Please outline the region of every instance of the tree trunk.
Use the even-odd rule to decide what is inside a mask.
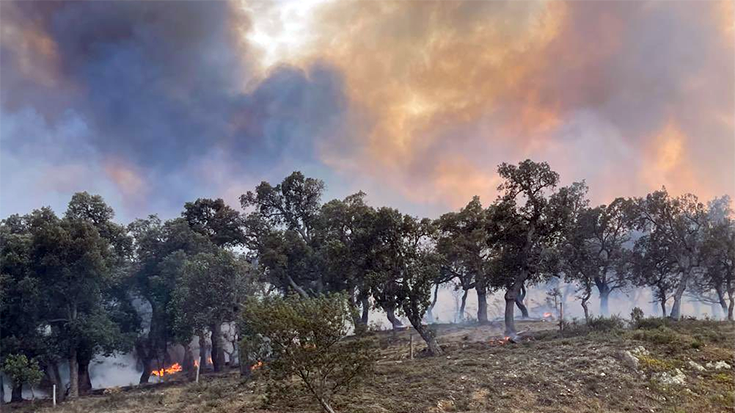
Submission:
[[[436,284],[435,287],[432,301],[426,312],[426,319],[428,324],[432,324],[435,322],[433,314],[433,309],[435,306],[437,302],[438,298],[438,294],[439,284]]]
[[[357,302],[355,298],[355,288],[351,287],[349,291],[348,297],[349,295],[350,312],[352,319],[353,324],[357,330],[361,323],[361,319],[358,310],[358,306]]]
[[[318,401],[324,412],[329,413],[336,413],[333,409],[324,398],[315,394],[314,394],[316,397]]]
[[[730,321],[734,321],[734,310],[735,304],[734,295],[733,291],[729,291],[728,294],[729,301],[729,305],[727,311],[727,319]]]
[[[526,291],[525,286],[522,286],[520,292],[515,301],[517,306],[521,312],[524,319],[529,318],[529,313],[527,308],[524,303],[524,300],[526,295]]]
[[[439,345],[433,332],[428,326],[421,325],[421,320],[409,320],[414,328],[426,343],[428,347],[429,355],[435,356],[442,355],[443,351]]]
[[[662,298],[661,300],[660,298],[660,302],[662,313],[662,317],[666,317],[667,312],[666,307],[666,298]]]
[[[674,300],[671,310],[670,317],[675,320],[679,320],[681,316],[681,307],[683,294],[685,290],[686,286],[686,279],[682,279],[679,284],[673,296]]]
[[[224,355],[222,341],[221,327],[221,323],[215,323],[210,327],[211,331],[211,340],[212,346],[211,353],[213,368],[214,372],[219,372],[223,370],[224,364]]]
[[[78,363],[79,367],[79,395],[86,395],[90,394],[92,390],[92,386],[89,372],[89,368],[90,360],[83,360]]]
[[[403,324],[397,319],[395,315],[395,311],[394,307],[390,306],[389,306],[385,308],[385,309],[388,320],[390,321],[394,330],[400,329],[403,328]]]
[[[724,294],[719,288],[717,291],[719,303],[723,313],[727,313],[728,310],[728,306],[724,296]]]
[[[77,398],[79,395],[79,367],[77,357],[77,351],[73,350],[68,360],[69,368],[69,399]]]
[[[43,389],[48,392],[50,397],[53,390],[53,385],[56,385],[57,399],[59,402],[63,401],[65,394],[64,389],[59,371],[58,364],[55,362],[45,362],[43,369],[49,384],[47,388]]]
[[[463,322],[465,319],[465,313],[466,303],[469,291],[469,289],[464,289],[464,291],[461,300],[461,304],[459,309],[458,320],[459,322]]]
[[[506,301],[504,318],[505,324],[505,336],[509,338],[512,341],[517,341],[518,337],[515,326],[514,319],[514,309],[516,305],[516,300],[521,288],[527,277],[527,272],[524,268],[516,278],[512,287],[507,290],[505,296],[505,301]]]
[[[146,348],[146,345],[141,341],[136,344],[136,352],[141,361],[143,370],[139,380],[139,384],[148,383],[151,375],[152,367],[152,352],[150,348]]]
[[[207,354],[206,337],[204,331],[199,332],[199,362],[200,370],[203,371],[207,365]]]
[[[19,403],[23,401],[22,394],[22,383],[16,385],[14,382],[12,386],[11,399],[10,403]]]
[[[598,284],[598,288],[600,299],[600,314],[603,316],[609,316],[609,305],[608,300],[609,302],[610,289],[608,285],[604,283]]]
[[[583,298],[581,302],[581,305],[583,308],[585,320],[586,324],[590,322],[590,318],[588,304],[587,305],[588,299],[584,298]]]
[[[476,289],[478,301],[478,308],[477,317],[479,324],[488,324],[487,309],[487,294],[486,287],[482,286],[476,286]]]
[[[511,288],[505,293],[505,310],[504,314],[505,328],[505,336],[515,340],[517,336],[514,321],[515,296]]]
[[[368,325],[369,318],[369,314],[370,306],[369,298],[367,295],[361,298],[362,315],[361,316],[361,323],[365,325]]]

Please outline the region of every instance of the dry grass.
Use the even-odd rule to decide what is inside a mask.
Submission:
[[[687,366],[689,359],[701,364],[724,360],[733,366],[734,324],[690,320],[635,330],[588,331],[583,327],[572,328],[561,337],[550,322],[520,322],[521,329],[528,329],[529,339],[519,344],[490,344],[490,338],[498,338],[502,332],[500,326],[438,326],[439,340],[448,353],[442,357],[423,357],[417,335],[417,359],[408,360],[409,331],[373,333],[373,337],[382,349],[375,376],[357,390],[334,401],[335,408],[341,412],[482,412],[493,411],[518,412],[732,412],[735,404],[733,393],[735,389],[732,370],[698,372]],[[244,383],[234,373],[220,376],[206,376],[200,385],[184,383],[155,386],[83,398],[54,410],[41,403],[16,407],[14,412],[102,413],[166,412],[317,412],[318,408],[307,396],[295,395],[287,400],[267,402],[263,395],[264,384],[258,381]],[[654,373],[679,368],[687,375],[684,387],[664,387],[652,379]],[[641,345],[651,352],[641,360],[638,372],[620,362],[620,353]]]

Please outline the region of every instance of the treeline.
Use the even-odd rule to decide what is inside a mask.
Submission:
[[[180,218],[164,221],[154,215],[123,226],[113,222],[114,212],[99,196],[76,193],[60,218],[49,207],[5,218],[0,225],[0,351],[2,366],[21,357],[41,367],[48,382],[61,387],[60,363],[70,366],[70,398],[91,391],[89,364],[96,355],[134,351],[144,368],[139,382],[147,382],[173,345],[184,347],[183,369],[191,372],[195,361],[190,344],[196,336],[201,344],[197,363],[207,365],[206,343],[209,336],[214,371],[220,371],[225,363],[223,326],[243,325],[242,310],[247,297],[277,294],[315,297],[332,292],[345,293],[352,307],[357,332],[366,327],[370,308],[382,309],[396,328],[400,325],[396,314],[404,315],[426,342],[431,354],[443,352],[429,328],[422,322],[436,299],[437,287],[454,281],[467,293],[474,288],[478,299],[478,322],[487,322],[487,294],[504,290],[506,335],[515,340],[515,307],[527,315],[524,302],[526,287],[558,277],[578,285],[578,296],[588,318],[588,302],[596,292],[604,314],[610,292],[638,286],[652,287],[665,313],[679,319],[685,291],[706,302],[716,302],[733,319],[735,284],[735,225],[727,196],[704,204],[693,195],[671,196],[663,189],[641,198],[617,198],[608,205],[590,206],[584,182],[559,187],[559,175],[546,164],[526,160],[517,165],[503,164],[497,169],[502,181],[496,201],[484,207],[477,196],[459,211],[446,213],[437,219],[420,219],[388,207],[375,208],[367,204],[363,192],[322,204],[324,183],[295,172],[275,186],[265,182],[240,197],[242,213],[218,200],[201,199],[185,204]],[[13,400],[19,400],[23,381],[13,385]]]

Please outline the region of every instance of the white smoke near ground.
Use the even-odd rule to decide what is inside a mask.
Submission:
[[[101,356],[96,357],[90,365],[90,378],[93,389],[133,385],[138,384],[142,371],[137,367],[138,362],[132,353],[126,354],[117,354],[105,357]]]

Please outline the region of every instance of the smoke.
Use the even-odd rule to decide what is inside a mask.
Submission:
[[[324,36],[310,43],[313,58],[327,59],[344,72],[351,102],[376,121],[348,137],[354,140],[324,153],[324,161],[340,171],[370,175],[432,212],[462,205],[476,193],[489,201],[494,195],[495,168],[500,162],[524,159],[548,160],[567,182],[587,178],[594,202],[608,202],[615,196],[640,195],[665,185],[671,192],[694,192],[706,199],[735,189],[734,92],[735,61],[732,2],[703,3],[638,1],[596,2],[386,2],[326,4],[320,9],[315,29]]]
[[[155,207],[167,211],[205,192],[225,192],[232,183],[251,175],[256,183],[266,174],[287,174],[295,165],[315,163],[312,140],[338,132],[345,105],[341,75],[328,65],[315,62],[303,68],[280,66],[265,74],[253,73],[251,54],[243,37],[250,27],[250,19],[236,3],[197,1],[179,3],[123,1],[119,2],[2,2],[3,35],[0,44],[0,70],[2,74],[2,163],[4,176],[14,175],[13,180],[2,179],[3,192],[11,196],[22,193],[18,183],[41,193],[48,186],[65,193],[79,185],[65,184],[84,181],[87,187],[102,187],[102,192],[117,194],[129,215],[153,212]],[[216,170],[223,163],[230,176],[224,180]],[[151,201],[152,195],[166,191],[166,200]],[[15,164],[26,164],[25,168],[9,169]]]

